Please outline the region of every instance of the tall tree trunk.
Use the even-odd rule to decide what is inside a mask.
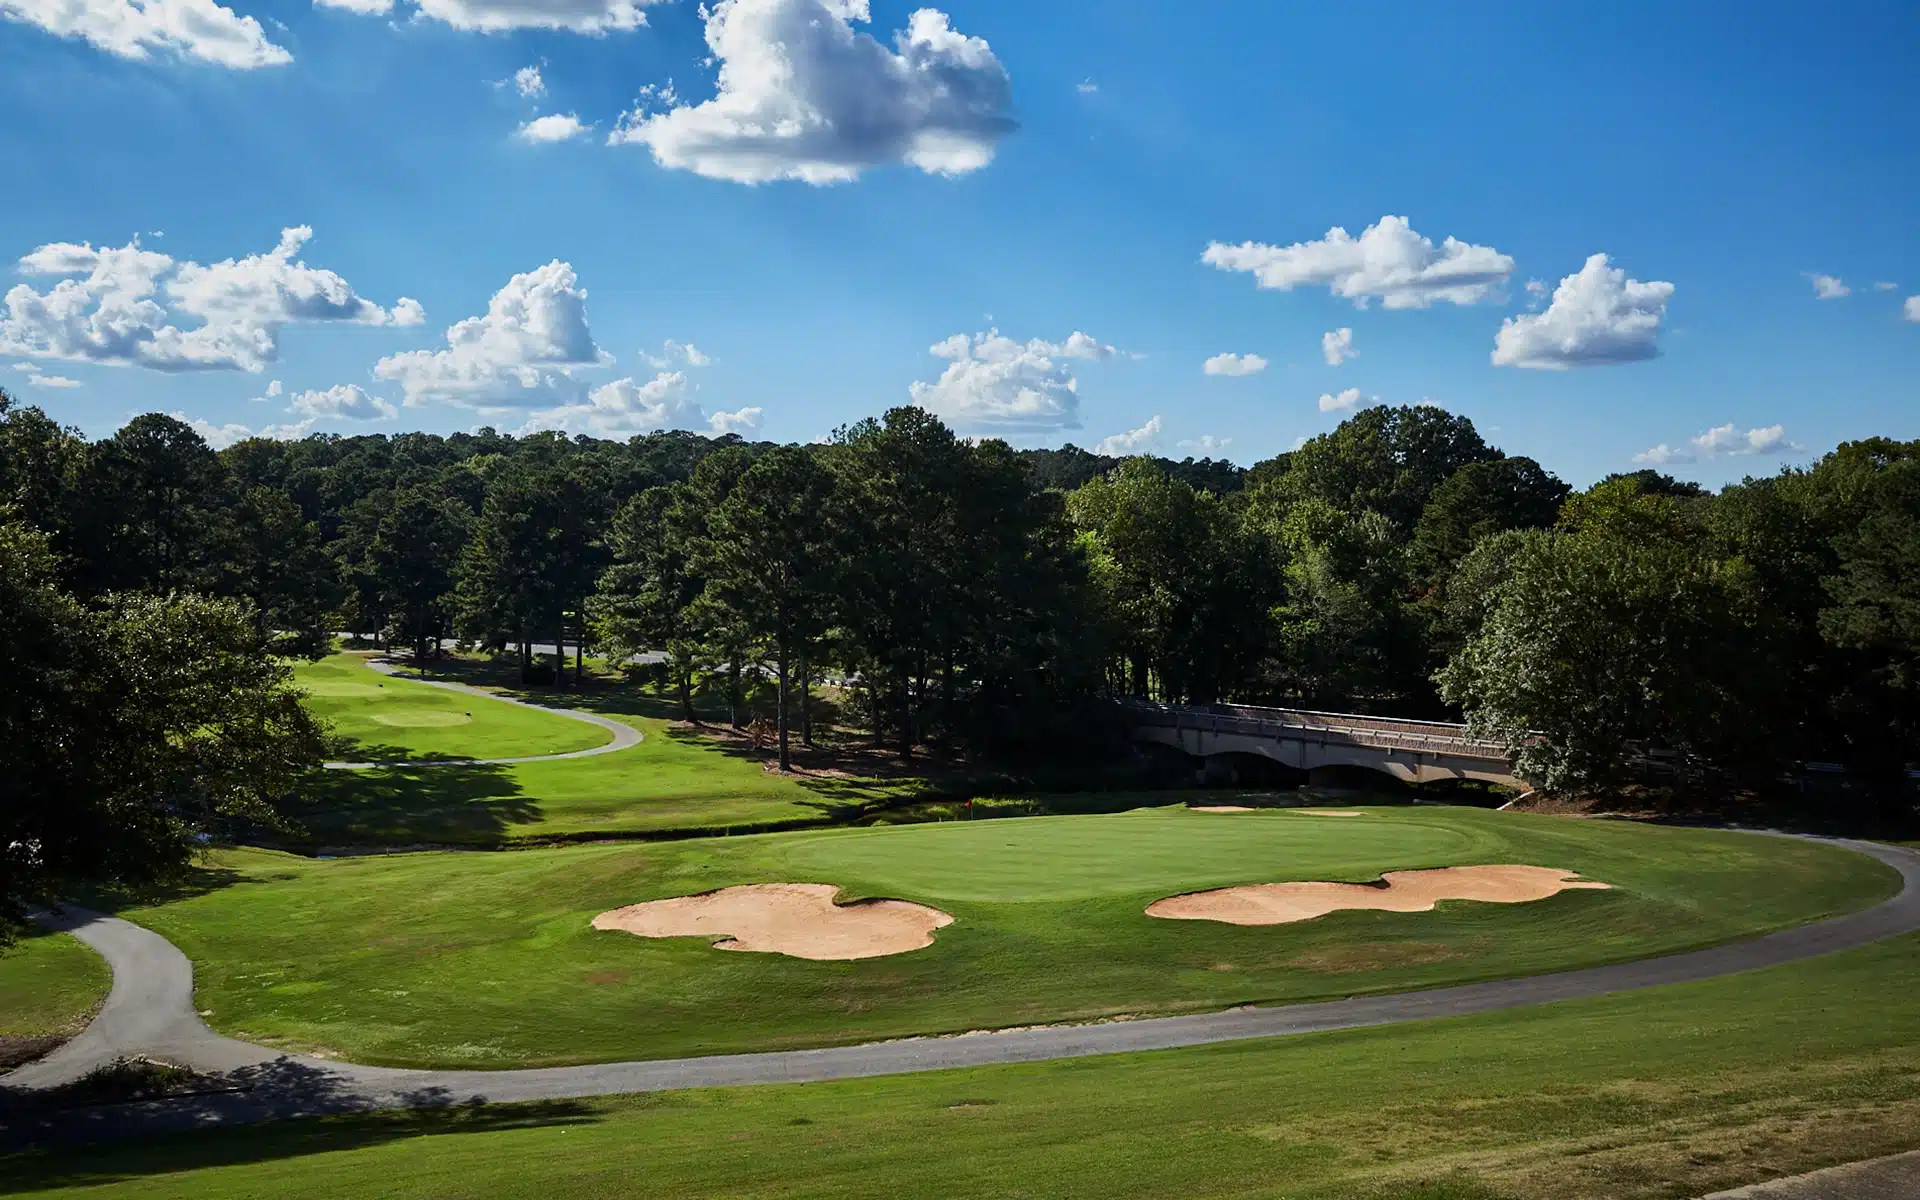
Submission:
[[[813,746],[810,707],[810,664],[804,643],[799,653],[798,671],[800,682],[800,719],[802,744],[810,748]]]
[[[691,701],[691,665],[676,656],[673,661],[673,668],[677,681],[677,687],[682,717],[689,722],[696,722],[696,716]]]
[[[782,773],[790,770],[788,694],[788,648],[786,635],[782,634],[778,639],[776,648],[777,662],[777,722],[779,749],[779,763]]]
[[[899,687],[900,744],[902,759],[911,759],[915,742],[914,733],[913,702],[911,678],[904,668],[901,672]]]
[[[567,685],[566,673],[567,667],[564,650],[565,621],[563,616],[557,621],[554,648],[554,687],[559,690],[565,690]]]
[[[729,664],[728,687],[729,725],[736,730],[742,727],[741,710],[743,703],[741,682],[742,662],[740,655],[736,654],[730,658]]]
[[[584,598],[578,611],[580,617],[574,669],[575,690],[580,690],[583,680],[583,668],[584,642],[586,634],[585,614],[586,610]]]

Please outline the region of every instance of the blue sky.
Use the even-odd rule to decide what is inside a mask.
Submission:
[[[154,408],[203,421],[211,434],[557,428],[616,437],[667,425],[800,441],[917,397],[966,432],[1258,461],[1334,425],[1357,404],[1431,402],[1471,417],[1491,441],[1580,483],[1650,461],[1709,484],[1765,472],[1870,433],[1920,438],[1920,152],[1920,26],[1909,5],[1739,6],[1616,4],[1586,15],[1539,5],[1282,5],[984,0],[922,12],[885,0],[732,0],[707,13],[681,0],[385,0],[164,0],[0,0],[0,172],[9,183],[0,215],[0,386],[96,436]],[[1355,357],[1328,353],[1322,338],[1345,328]]]

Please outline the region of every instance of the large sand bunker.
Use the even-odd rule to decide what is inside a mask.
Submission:
[[[591,921],[595,929],[618,930],[652,938],[729,935],[713,944],[718,949],[778,953],[811,960],[850,960],[898,954],[932,945],[933,931],[951,924],[951,915],[924,905],[898,900],[870,900],[842,906],[833,902],[841,889],[834,885],[783,883],[735,886],[704,894],[640,903],[602,913]]]
[[[1404,913],[1430,911],[1442,900],[1470,900],[1499,903],[1521,903],[1547,898],[1565,889],[1608,889],[1610,884],[1573,878],[1577,873],[1551,868],[1520,865],[1491,865],[1386,872],[1379,885],[1326,882],[1291,882],[1232,887],[1159,899],[1146,908],[1147,915],[1166,919],[1209,920],[1247,926],[1280,924],[1310,920],[1340,910],[1367,909]]]

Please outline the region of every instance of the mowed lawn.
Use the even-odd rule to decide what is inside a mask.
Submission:
[[[357,761],[504,758],[563,753],[592,748],[609,742],[610,734],[593,725],[518,705],[435,687],[399,676],[386,676],[371,670],[364,655],[337,653],[318,662],[296,665],[296,682],[307,693],[307,709],[328,722],[334,733],[353,741],[352,756]]]
[[[337,655],[297,670],[313,711],[330,719],[337,731],[358,738],[354,759],[400,763],[367,770],[316,772],[285,807],[301,841],[314,847],[396,844],[496,845],[517,839],[642,834],[664,830],[728,830],[818,820],[846,798],[871,798],[857,781],[823,780],[813,784],[768,773],[758,761],[719,748],[644,711],[651,707],[598,691],[556,699],[555,704],[578,705],[633,726],[643,734],[640,745],[605,755],[522,764],[437,766],[408,763],[409,759],[467,757],[499,758],[562,752],[605,744],[606,731],[579,721],[374,673],[353,655]],[[405,724],[449,717],[472,717],[460,725]]]
[[[1369,809],[1362,818],[1324,818],[1281,810],[1223,816],[1170,807],[1105,816],[1045,817],[478,854],[454,852],[318,861],[258,851],[222,853],[203,894],[126,912],[179,944],[195,960],[199,1004],[220,1031],[281,1046],[388,1065],[484,1067],[557,1064],[813,1046],[915,1034],[1316,999],[1554,970],[1704,946],[1864,906],[1894,893],[1898,875],[1875,861],[1833,847],[1756,835],[1434,807]],[[925,950],[859,961],[824,962],[712,949],[707,938],[647,939],[589,928],[594,915],[622,905],[738,884],[783,881],[840,884],[847,899],[887,895],[934,905],[956,917]],[[1388,869],[1509,862],[1563,868],[1615,885],[1517,905],[1450,902],[1429,913],[1340,912],[1311,922],[1261,928],[1147,918],[1144,906],[1168,894],[1228,884],[1310,879],[1369,881]]]
[[[613,1099],[345,1117],[0,1159],[0,1190],[49,1198],[113,1195],[134,1200],[238,1200],[260,1196],[352,1198],[826,1197],[878,1200],[906,1197],[1279,1197],[1288,1200],[1665,1200],[1920,1146],[1920,938],[1906,937],[1859,950],[1709,982],[1461,1019],[1153,1053],[818,1084],[703,1090]]]
[[[72,935],[31,930],[12,946],[0,950],[0,1037],[39,1037],[76,1033],[85,1019],[105,997],[111,985],[111,974],[104,960]]]

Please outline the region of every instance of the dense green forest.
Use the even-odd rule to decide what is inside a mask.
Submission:
[[[1579,494],[1528,458],[1490,447],[1466,419],[1432,407],[1367,408],[1336,429],[1246,471],[1223,461],[1118,460],[1075,449],[1017,451],[997,440],[968,441],[914,407],[888,411],[810,447],[658,432],[626,441],[473,433],[248,440],[216,452],[182,422],[158,413],[93,443],[35,409],[0,400],[0,503],[7,593],[7,790],[49,786],[62,761],[92,753],[114,781],[67,776],[61,794],[134,797],[159,785],[94,745],[114,722],[98,721],[79,742],[40,752],[51,704],[77,711],[120,694],[127,722],[167,706],[138,690],[171,687],[206,709],[203,727],[234,726],[216,772],[173,787],[217,808],[262,803],[300,757],[263,733],[250,745],[242,727],[312,740],[297,714],[275,706],[284,682],[247,663],[320,652],[335,631],[358,633],[432,654],[445,638],[519,655],[529,682],[569,686],[568,666],[531,649],[583,642],[616,662],[660,652],[660,685],[689,708],[696,693],[723,696],[744,719],[743,680],[777,679],[783,756],[792,694],[825,678],[844,681],[854,714],[906,756],[925,746],[990,757],[1037,756],[1075,736],[1124,695],[1182,703],[1229,701],[1464,719],[1507,741],[1527,778],[1556,792],[1613,790],[1639,777],[1650,755],[1699,787],[1767,788],[1803,761],[1842,763],[1863,792],[1904,813],[1920,724],[1920,442],[1845,443],[1813,465],[1709,492],[1651,471],[1611,477]],[[253,715],[215,719],[211,698],[223,691]]]

